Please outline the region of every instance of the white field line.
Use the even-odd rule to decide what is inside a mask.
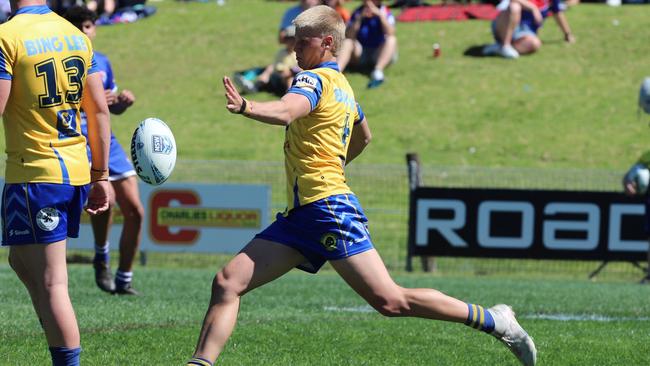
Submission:
[[[524,314],[517,317],[521,319],[536,319],[558,321],[583,321],[606,322],[633,321],[650,321],[650,317],[622,317],[608,316],[596,314]],[[363,305],[365,306],[351,307],[326,306],[322,309],[326,311],[337,312],[360,313],[372,313],[376,311],[373,308],[367,305]]]

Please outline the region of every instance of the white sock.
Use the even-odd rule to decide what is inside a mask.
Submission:
[[[384,74],[382,70],[376,69],[372,72],[371,78],[377,80],[383,80],[384,78]]]
[[[119,269],[116,273],[116,282],[120,282],[124,284],[130,283],[132,280],[133,272],[124,272],[120,270]]]

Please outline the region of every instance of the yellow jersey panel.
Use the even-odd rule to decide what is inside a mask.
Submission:
[[[74,26],[53,12],[46,6],[27,6],[19,9],[12,19],[0,26],[0,78],[11,80],[11,90],[3,117],[5,132],[7,160],[5,178],[7,183],[37,182],[82,185],[90,182],[89,164],[86,152],[86,141],[80,131],[80,103],[86,76],[95,71],[91,41]]]
[[[363,120],[363,113],[355,100],[353,91],[343,74],[339,72],[338,65],[334,62],[326,62],[313,69],[297,74],[288,92],[303,95],[309,99],[312,111],[307,115],[292,122],[286,129],[284,148],[288,203],[286,213],[292,209],[332,195],[351,193],[346,181],[344,170],[349,140],[355,123]]]

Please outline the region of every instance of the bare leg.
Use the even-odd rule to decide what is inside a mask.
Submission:
[[[520,4],[511,2],[507,10],[499,13],[495,21],[497,42],[498,42],[505,46],[511,45],[514,32],[520,21],[522,8]]]
[[[91,216],[91,224],[95,241],[95,245],[102,247],[104,246],[108,239],[108,233],[112,224],[112,207],[110,205],[108,210],[102,213],[97,215]]]
[[[337,62],[339,66],[340,71],[343,72],[351,61],[353,62],[359,58],[360,54],[356,40],[346,38],[343,42],[339,51],[337,55]]]
[[[103,247],[108,239],[108,235],[110,228],[112,224],[112,207],[115,203],[115,193],[113,188],[111,187],[109,194],[110,205],[108,210],[103,213],[96,215],[91,216],[91,224],[94,238],[96,246]]]
[[[376,71],[377,70],[383,71],[392,61],[394,57],[397,47],[397,38],[393,35],[387,37],[384,43],[381,48],[375,67]]]
[[[68,292],[68,281],[66,259],[66,240],[48,244],[37,244],[14,246],[10,246],[10,263],[29,291],[32,302],[41,321],[50,347],[78,348],[80,344],[80,337],[76,319]]]
[[[521,55],[531,54],[537,51],[541,46],[541,41],[538,37],[531,35],[526,35],[514,41],[513,46]]]
[[[457,322],[466,322],[468,315],[468,308],[466,303],[433,289],[409,289],[398,286],[390,276],[378,253],[374,249],[347,258],[330,262],[334,268],[345,281],[363,298],[374,308],[385,316],[409,316]]]
[[[195,352],[193,357],[199,357],[214,362],[223,349],[234,328],[239,310],[241,296],[254,289],[280,277],[299,264],[304,261],[304,257],[297,251],[287,246],[262,239],[254,239],[219,272],[213,280],[211,301],[205,317]]]
[[[111,182],[115,192],[116,200],[124,217],[123,227],[120,239],[120,251],[119,270],[126,272],[131,272],[133,266],[133,262],[141,240],[141,230],[144,213],[144,209],[140,200],[138,187],[136,177],[132,176],[125,179]]]

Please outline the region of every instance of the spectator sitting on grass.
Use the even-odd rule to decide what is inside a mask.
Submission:
[[[343,44],[338,59],[339,67],[342,73],[348,65],[356,65],[364,68],[373,69],[368,88],[374,88],[380,86],[384,80],[384,68],[397,59],[397,40],[395,36],[395,18],[386,6],[381,5],[381,0],[364,0],[363,5],[354,11],[347,25],[346,38]]]
[[[498,55],[510,59],[514,59],[522,55],[534,53],[541,47],[542,43],[537,34],[547,16],[552,14],[564,34],[565,42],[574,43],[575,39],[571,32],[570,27],[564,13],[565,6],[558,0],[504,0],[497,8],[501,10],[492,24],[492,32],[496,42],[483,48],[483,55]]]
[[[295,38],[295,26],[292,25],[283,30],[285,35],[284,40],[285,47],[278,51],[272,64],[269,65],[263,69],[257,68],[235,73],[233,78],[242,94],[247,94],[262,91],[266,91],[280,95],[284,95],[291,85],[294,77],[301,70],[298,66],[294,50]]]

